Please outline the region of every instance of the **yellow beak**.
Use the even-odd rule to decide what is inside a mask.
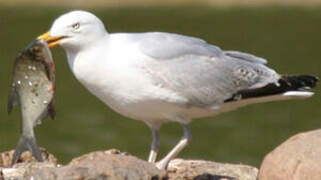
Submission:
[[[37,37],[37,39],[41,39],[45,40],[48,44],[49,48],[52,48],[58,46],[61,39],[65,38],[64,36],[60,36],[54,37],[50,36],[50,31],[48,31],[48,32],[41,35]]]

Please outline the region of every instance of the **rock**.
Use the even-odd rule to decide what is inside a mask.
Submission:
[[[13,166],[11,165],[12,161],[14,152],[14,150],[9,150],[11,151],[8,151],[0,153],[0,167],[5,167],[5,168]],[[57,164],[57,160],[54,155],[51,154],[43,148],[40,148],[41,153],[44,161],[52,163],[56,165]],[[37,160],[33,157],[29,151],[25,151],[18,160],[17,162],[19,163],[26,162],[37,162]]]
[[[239,165],[219,163],[212,162],[199,160],[193,160],[173,159],[168,166],[168,174],[169,180],[257,180],[258,169],[257,168],[245,165]]]
[[[120,180],[124,179],[137,180],[159,180],[166,179],[166,172],[158,169],[152,164],[125,153],[122,153],[117,150],[110,150],[108,151],[98,151],[90,153],[74,159],[67,165],[60,168],[46,168],[33,170],[26,174],[25,174],[24,178],[27,179],[33,178],[35,180],[40,180],[44,179],[53,180],[63,180],[86,179],[97,179]]]
[[[265,157],[260,169],[259,176],[259,180],[317,180],[321,180],[321,129],[316,130],[298,134],[290,138],[279,146]]]
[[[113,149],[113,150],[93,152],[74,159],[68,165],[57,167],[55,163],[47,162],[41,163],[37,162],[19,163],[9,168],[0,169],[0,180],[18,180],[23,179],[44,180],[68,180],[97,179],[120,180],[128,179],[129,180],[255,180],[257,176],[258,171],[256,168],[244,165],[238,165],[218,163],[198,160],[188,160],[176,159],[170,162],[167,173],[166,171],[157,169],[155,165],[142,160],[128,154]]]
[[[12,161],[14,152],[14,150],[12,150],[0,153],[0,180],[7,179],[13,180],[18,179],[20,180],[25,174],[26,173],[34,169],[39,169],[47,167],[56,167],[57,163],[57,159],[51,154],[43,148],[40,148],[41,153],[44,160],[44,162],[43,163],[37,162],[37,160],[33,157],[29,151],[24,152],[18,160],[16,164],[12,165]]]
[[[24,162],[22,163],[18,163],[14,165],[10,168],[5,168],[1,169],[0,174],[2,174],[4,180],[18,180],[23,179],[23,178],[25,175],[26,174],[37,169],[53,168],[57,165],[51,162]],[[0,179],[1,180],[1,177]]]

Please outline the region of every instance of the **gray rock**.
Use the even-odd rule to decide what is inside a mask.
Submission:
[[[321,180],[321,129],[316,130],[298,134],[290,138],[279,146],[265,157],[263,162],[259,174],[259,180]]]

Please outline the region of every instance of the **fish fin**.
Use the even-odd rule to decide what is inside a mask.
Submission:
[[[17,95],[15,87],[11,87],[11,88],[8,99],[7,111],[9,115],[12,111],[14,106],[18,105],[18,93]]]
[[[19,139],[18,143],[15,150],[12,162],[12,165],[16,163],[20,157],[23,152],[29,150],[34,157],[35,157],[37,161],[42,162],[43,162],[43,159],[41,155],[41,152],[38,145],[37,145],[35,137],[29,137],[21,135]]]
[[[55,107],[55,103],[54,99],[49,103],[48,108],[48,113],[52,120],[53,119],[54,119],[56,114]]]
[[[48,63],[46,65],[47,75],[49,79],[53,82],[55,82],[55,66],[53,62]]]
[[[53,98],[50,103],[48,105],[46,111],[43,112],[37,119],[36,123],[37,125],[41,124],[43,119],[47,117],[49,115],[51,119],[54,119],[55,117],[56,112],[55,111],[55,102]]]

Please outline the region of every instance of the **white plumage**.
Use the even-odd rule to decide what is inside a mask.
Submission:
[[[159,139],[158,130],[161,124],[167,121],[175,121],[181,123],[184,128],[184,137],[172,151],[162,160],[157,164],[159,168],[166,168],[169,161],[179,153],[186,145],[190,137],[187,125],[192,119],[209,116],[228,111],[248,104],[297,97],[310,97],[314,93],[294,91],[289,92],[263,95],[242,100],[242,94],[237,94],[243,90],[260,89],[272,83],[278,89],[281,76],[266,66],[266,60],[249,54],[235,51],[225,51],[200,39],[176,34],[156,32],[144,33],[119,33],[111,34],[106,31],[102,22],[91,13],[83,11],[74,11],[63,15],[56,20],[50,30],[50,37],[65,37],[58,42],[66,51],[70,68],[78,80],[93,94],[118,113],[136,120],[142,120],[151,127],[153,135],[152,151],[149,158],[149,162],[155,162],[159,146]]]

